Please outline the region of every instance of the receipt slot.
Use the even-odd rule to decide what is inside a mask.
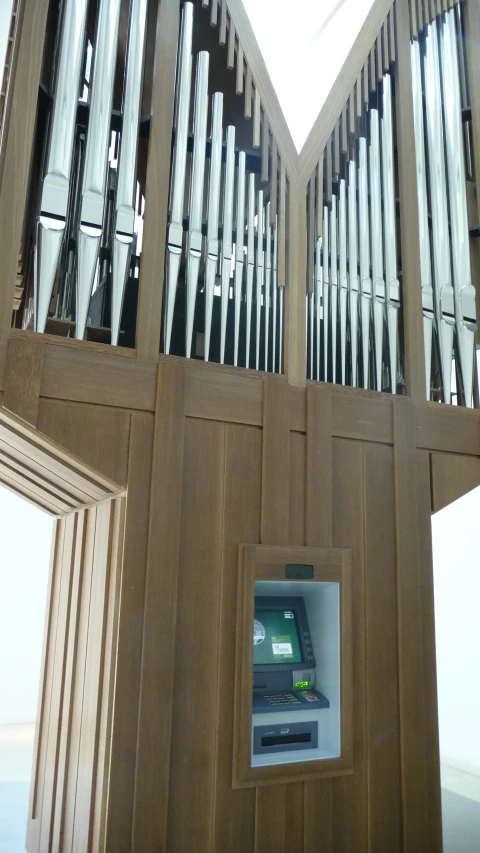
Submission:
[[[257,766],[339,756],[340,752],[340,680],[339,583],[266,582],[260,581],[255,583],[253,635],[252,744],[252,766]]]

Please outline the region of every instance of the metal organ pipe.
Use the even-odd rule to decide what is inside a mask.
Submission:
[[[212,316],[216,274],[218,262],[219,248],[218,234],[221,172],[222,158],[223,129],[222,125],[223,115],[223,95],[219,93],[214,93],[213,101],[211,147],[207,225],[207,238],[205,274],[205,332],[204,355],[205,360],[209,361]]]
[[[382,152],[383,184],[384,203],[383,208],[385,257],[386,302],[391,392],[395,394],[397,389],[398,318],[398,310],[400,306],[400,288],[397,273],[396,224],[394,171],[391,78],[389,74],[385,74],[383,78]]]

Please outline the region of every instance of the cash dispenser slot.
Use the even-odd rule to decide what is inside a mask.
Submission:
[[[257,755],[309,749],[316,749],[318,745],[318,725],[317,721],[297,723],[291,723],[287,726],[282,725],[272,726],[255,726],[253,736],[253,752]]]

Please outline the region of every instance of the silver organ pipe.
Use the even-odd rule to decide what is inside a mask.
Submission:
[[[429,232],[425,146],[424,141],[423,101],[420,52],[420,46],[418,41],[411,41],[411,53],[415,141],[418,207],[419,217],[419,232],[423,326],[425,361],[426,389],[426,399],[430,400],[433,324],[433,295],[431,265],[430,240]]]
[[[277,326],[277,256],[278,252],[277,239],[277,218],[275,221],[273,232],[273,248],[272,271],[272,372],[275,372],[276,364],[276,348]]]
[[[474,333],[477,327],[476,320],[475,290],[471,281],[468,217],[467,212],[462,120],[461,115],[460,87],[454,11],[446,13],[441,32],[441,62],[445,124],[445,133],[451,229],[456,339],[460,374],[465,405],[469,407],[473,406],[473,367],[475,350]]]
[[[428,27],[426,41],[425,70],[425,95],[429,177],[432,224],[432,240],[433,250],[436,329],[438,340],[440,366],[444,401],[449,403],[451,399],[451,384],[454,326],[454,302],[451,272],[450,245],[447,205],[447,192],[443,146],[443,129],[437,25],[435,19]]]
[[[125,88],[115,204],[116,208],[115,216],[112,266],[112,298],[111,341],[115,346],[118,342],[122,307],[134,234],[135,213],[134,206],[135,198],[138,133],[146,28],[147,0],[132,0],[127,48],[127,64],[125,80]]]
[[[359,138],[359,162],[358,171],[359,193],[359,226],[360,238],[359,242],[361,301],[361,333],[362,349],[363,383],[364,390],[369,388],[370,364],[370,335],[372,308],[372,285],[370,273],[370,228],[368,208],[368,177],[367,154],[367,140],[363,137]]]
[[[265,230],[266,234],[265,253],[265,298],[264,302],[265,312],[265,371],[268,371],[269,334],[270,297],[271,277],[271,235],[270,212],[270,202],[268,202],[266,208],[266,226]]]
[[[235,165],[235,126],[227,126],[227,146],[225,171],[222,252],[221,283],[221,340],[220,363],[224,364],[228,305],[230,284],[230,277],[233,248],[233,239],[232,235],[233,225],[233,208]]]
[[[329,259],[329,214],[328,207],[324,205],[323,236],[323,346],[323,355],[324,363],[323,378],[326,383],[328,380],[328,361],[329,339],[329,319],[330,297],[330,282]]]
[[[358,243],[357,220],[357,166],[354,160],[350,160],[348,167],[348,249],[349,271],[348,277],[349,299],[350,338],[351,352],[351,382],[353,387],[358,386],[358,315],[359,309],[358,302],[359,288],[358,265]]]
[[[344,179],[340,179],[339,208],[339,280],[340,284],[339,293],[339,307],[340,321],[339,325],[340,337],[341,369],[341,384],[346,385],[347,341],[347,314],[348,292],[347,265],[347,198],[346,183]]]
[[[323,276],[322,253],[322,238],[318,237],[316,245],[315,272],[315,288],[314,292],[315,304],[315,309],[314,309],[316,325],[316,379],[320,381],[321,343],[320,345],[321,328],[323,317]]]
[[[238,170],[237,204],[236,219],[236,239],[235,282],[234,286],[235,296],[235,320],[234,343],[234,366],[238,366],[238,355],[241,305],[244,261],[244,240],[245,218],[245,167],[246,163],[245,152],[241,151],[239,155]]]
[[[260,356],[260,335],[261,313],[263,285],[264,271],[264,249],[263,245],[264,229],[263,191],[261,189],[258,193],[257,222],[257,252],[256,275],[256,331],[255,360],[256,370],[259,370]]]
[[[120,0],[102,0],[99,8],[95,44],[95,49],[89,124],[86,147],[77,253],[78,273],[76,297],[76,316],[75,337],[82,340],[85,335],[89,305],[97,266],[104,219],[107,173],[107,160],[110,137],[110,129],[120,7]]]
[[[87,6],[87,0],[67,0],[62,29],[59,62],[51,131],[48,149],[46,173],[43,182],[36,238],[34,288],[35,296],[34,327],[36,332],[44,332],[65,231],[72,173],[72,163],[79,84],[82,60]]]
[[[338,263],[337,246],[337,230],[338,226],[337,217],[337,199],[335,195],[332,195],[332,203],[330,213],[330,290],[331,312],[331,330],[332,376],[332,382],[336,384],[337,378],[336,370],[337,352],[338,286],[338,274],[337,267]]]
[[[222,157],[223,129],[222,123],[223,117],[223,93],[214,93],[213,100],[211,146],[207,220],[207,238],[205,276],[205,330],[204,355],[205,361],[209,360],[212,317],[216,274],[218,262],[219,248],[218,234],[219,218],[220,188]]]
[[[383,196],[384,202],[383,209],[384,231],[386,300],[390,380],[391,392],[395,394],[397,389],[398,318],[398,310],[400,306],[400,288],[397,273],[396,224],[393,143],[391,77],[386,73],[383,78],[382,152],[383,186]]]
[[[193,3],[185,3],[183,8],[179,52],[179,63],[177,80],[176,120],[171,185],[170,218],[167,241],[167,282],[165,294],[165,341],[164,348],[167,355],[170,351],[171,337],[176,294],[181,261],[183,238],[183,211],[188,139],[192,66]]]
[[[375,386],[377,391],[381,391],[383,383],[383,346],[385,293],[382,230],[381,189],[380,160],[379,114],[377,109],[370,109],[370,207],[372,250],[373,311],[374,344],[375,356]]]
[[[194,108],[194,142],[190,183],[189,216],[189,228],[187,242],[186,305],[186,328],[185,349],[187,359],[191,355],[194,315],[202,250],[202,224],[204,179],[206,147],[206,133],[208,102],[208,77],[209,55],[207,51],[201,51],[197,58],[197,65]]]
[[[246,303],[246,367],[250,367],[251,328],[252,320],[253,288],[255,258],[255,175],[250,172],[249,179],[248,210],[247,251]]]

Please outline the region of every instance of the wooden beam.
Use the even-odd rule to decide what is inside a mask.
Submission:
[[[414,167],[415,147],[409,25],[407,0],[396,0],[397,60],[395,67],[395,98],[399,183],[402,269],[401,296],[403,306],[406,384],[407,393],[415,403],[425,402],[425,374],[423,334],[423,318],[421,296],[421,278],[416,169]]]
[[[17,338],[10,336],[8,343],[6,370],[6,380],[4,393],[3,406],[35,427],[37,422],[43,363],[44,343],[41,336],[26,338]]]
[[[157,360],[160,347],[160,336],[165,265],[165,255],[170,177],[171,139],[174,110],[175,82],[180,6],[177,0],[162,0],[158,7],[157,32],[152,100],[152,113],[148,155],[144,219],[145,223],[139,289],[136,336],[137,355],[140,360]]]

